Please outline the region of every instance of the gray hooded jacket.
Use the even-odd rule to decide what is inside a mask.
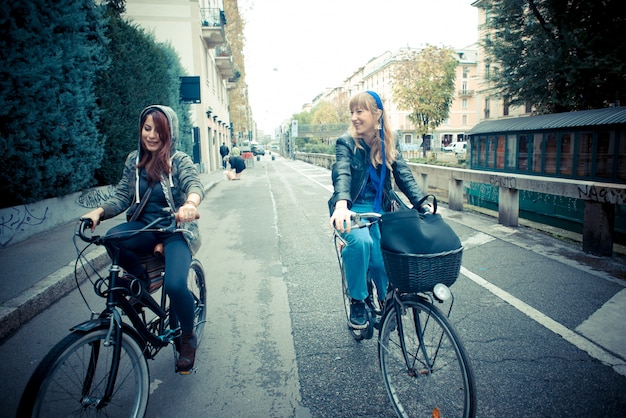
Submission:
[[[190,157],[181,151],[176,151],[179,130],[177,114],[170,107],[161,105],[152,105],[144,109],[140,116],[140,124],[145,113],[150,109],[157,108],[168,117],[171,133],[171,155],[170,159],[171,171],[169,176],[162,173],[160,182],[167,202],[171,210],[175,213],[183,205],[190,193],[197,193],[202,199],[204,195],[204,188],[199,178],[197,170]],[[141,142],[140,138],[137,150],[130,153],[126,159],[122,177],[116,188],[115,194],[101,205],[104,210],[103,219],[112,218],[129,209],[133,202],[139,202],[141,198],[139,194],[139,171],[136,165],[140,162]],[[183,233],[193,254],[197,252],[201,244],[197,221],[181,224],[182,228],[189,230],[189,233]]]

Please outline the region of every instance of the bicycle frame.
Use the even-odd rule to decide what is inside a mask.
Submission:
[[[121,269],[119,265],[119,250],[112,241],[127,239],[142,232],[190,232],[184,229],[177,228],[175,216],[166,208],[168,215],[156,219],[141,229],[133,231],[125,231],[117,237],[105,236],[88,236],[84,234],[85,229],[91,226],[91,219],[82,219],[76,235],[86,242],[105,246],[112,260],[109,270],[109,278],[108,289],[101,289],[108,284],[102,279],[98,280],[94,285],[96,293],[107,298],[106,309],[98,317],[103,318],[114,318],[117,306],[126,314],[145,345],[150,345],[156,349],[152,354],[144,353],[147,358],[152,358],[163,347],[179,335],[181,329],[165,330],[166,322],[169,313],[164,310],[167,295],[162,291],[160,304],[155,300],[146,289],[137,282],[138,291],[132,292],[133,282],[131,282],[128,288],[118,285]],[[149,322],[145,321],[145,314],[143,319],[126,298],[127,294],[135,298],[156,315],[156,318]],[[170,219],[170,226],[163,228],[154,228],[160,221]],[[158,317],[158,323],[153,333],[149,328]]]

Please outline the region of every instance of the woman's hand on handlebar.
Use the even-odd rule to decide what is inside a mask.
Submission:
[[[92,221],[91,224],[91,231],[94,232],[96,228],[99,223],[101,218],[105,211],[101,208],[99,207],[81,216],[80,220],[86,219],[90,219]]]
[[[346,207],[341,206],[338,204],[335,208],[332,215],[330,219],[330,226],[336,229],[341,232],[351,232],[351,217],[355,214]]]
[[[192,203],[187,203],[181,206],[175,216],[177,222],[179,226],[184,222],[190,222],[200,218],[200,215],[197,209]]]

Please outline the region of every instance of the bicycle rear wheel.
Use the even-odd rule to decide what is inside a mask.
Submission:
[[[108,403],[102,403],[105,389],[111,373],[111,366],[113,359],[113,345],[105,343],[109,327],[101,326],[86,333],[73,332],[63,339],[46,355],[33,374],[28,383],[20,401],[17,417],[48,417],[93,416],[144,417],[149,395],[149,373],[147,363],[140,345],[130,334],[123,332],[121,342],[122,346],[120,360],[112,398]]]
[[[443,314],[429,302],[424,300],[403,300],[404,308],[397,316],[398,305],[392,305],[384,317],[379,337],[379,359],[381,370],[388,395],[398,416],[405,417],[475,417],[476,401],[474,376],[468,357],[456,332]],[[398,317],[402,326],[398,328]]]

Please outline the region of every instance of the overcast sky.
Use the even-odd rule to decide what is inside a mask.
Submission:
[[[238,0],[240,12],[245,23],[245,68],[251,106],[258,128],[269,134],[286,118],[301,111],[302,107],[326,88],[338,86],[358,68],[386,51],[394,51],[407,46],[415,48],[428,44],[461,49],[477,41],[477,9],[471,6],[474,0]]]

